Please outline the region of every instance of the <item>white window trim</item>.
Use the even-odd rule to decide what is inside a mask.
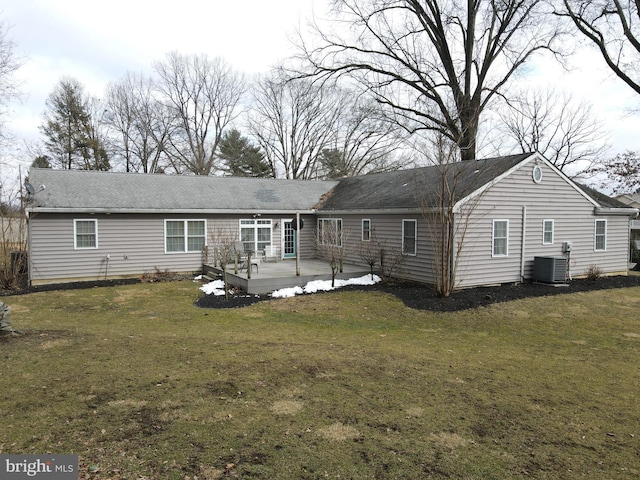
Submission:
[[[362,219],[361,240],[364,242],[369,242],[371,239],[371,220],[369,219]],[[369,229],[365,230],[364,225],[365,222],[368,222],[368,228]],[[366,230],[368,232],[368,237],[370,238],[365,239],[364,236]]]
[[[94,218],[92,219],[78,218],[80,219],[74,219],[74,250],[93,250],[98,249],[98,220]],[[82,246],[78,246],[77,239],[78,239],[77,226],[77,222],[93,222],[95,227],[94,229],[95,239],[95,246],[87,247]]]
[[[200,252],[200,250],[196,251],[192,251],[188,250],[188,222],[204,222],[204,247],[207,247],[207,223],[206,219],[199,219],[195,218],[185,219],[171,219],[169,218],[164,220],[164,247],[165,253],[170,255],[175,254],[183,254],[187,253],[191,254]],[[184,228],[183,232],[184,240],[184,249],[180,251],[167,251],[167,222],[183,222]]]
[[[608,228],[608,223],[606,219],[596,219],[594,223],[594,252],[607,252]],[[598,237],[597,228],[599,222],[604,222],[604,248],[599,249],[597,246],[597,241]]]
[[[417,256],[418,231],[418,224],[416,219],[402,219],[402,228],[401,247],[403,255],[412,256]],[[404,251],[405,243],[405,222],[411,222],[415,224],[414,232],[415,232],[413,253],[408,253]]]
[[[491,251],[493,258],[503,258],[509,256],[509,219],[494,219],[493,222],[492,234]],[[495,233],[496,228],[495,227],[497,222],[506,222],[506,252],[503,254],[495,254],[495,242],[496,238]]]
[[[552,219],[544,219],[542,225],[542,244],[545,245],[553,245],[555,241],[555,221]],[[551,222],[551,241],[549,242],[545,241],[545,234],[546,232],[545,227],[547,222]]]

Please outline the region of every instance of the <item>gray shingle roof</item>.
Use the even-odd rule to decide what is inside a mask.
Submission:
[[[601,207],[608,208],[629,208],[629,206],[618,200],[596,190],[586,185],[576,183],[576,185],[584,191],[588,195],[601,205]]]
[[[307,211],[317,204],[320,198],[336,185],[336,181],[309,181],[228,177],[216,177],[143,174],[43,169],[31,168],[29,182],[39,191],[42,184],[46,189],[37,192],[29,202],[27,208],[32,211],[57,210],[114,212],[119,211],[143,212],[160,211],[208,212],[237,211],[286,212]]]
[[[209,213],[258,212],[289,213],[310,211],[314,209],[329,212],[333,211],[412,210],[438,206],[442,167],[431,166],[419,168],[345,178],[339,181],[316,181],[288,180],[235,177],[218,177],[163,175],[42,169],[31,168],[29,182],[39,191],[27,202],[27,210],[34,211],[120,212],[192,212]],[[454,201],[460,200],[531,157],[532,152],[515,155],[451,164],[444,168],[449,185],[455,185]],[[579,185],[585,193],[604,208],[625,208],[624,204],[585,186]]]
[[[325,211],[350,209],[357,210],[379,210],[412,209],[438,206],[442,170],[446,172],[449,185],[456,184],[454,201],[458,201],[515,166],[532,155],[531,153],[473,161],[458,162],[444,167],[433,166],[353,177],[342,180],[325,199],[319,209]]]

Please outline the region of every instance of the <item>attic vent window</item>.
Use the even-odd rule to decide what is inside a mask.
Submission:
[[[536,183],[540,183],[542,179],[542,169],[539,165],[535,165],[532,172],[533,181]]]

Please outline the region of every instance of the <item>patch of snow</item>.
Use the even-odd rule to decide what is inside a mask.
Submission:
[[[201,286],[199,290],[203,291],[206,295],[213,294],[216,296],[224,295],[225,293],[224,286],[224,282],[221,280],[216,280],[211,282],[210,282]]]
[[[368,274],[364,276],[350,279],[336,279],[333,288],[330,280],[317,280],[309,282],[303,287],[298,286],[280,289],[275,291],[270,294],[272,298],[279,298],[292,297],[296,295],[315,293],[321,291],[330,291],[348,285],[363,285],[361,286],[373,285],[381,281],[380,277],[376,275],[372,276]],[[216,280],[199,287],[207,295],[212,294],[217,296],[225,294],[224,287],[224,282],[221,280]]]
[[[381,281],[380,277],[376,275],[372,276],[368,274],[364,276],[350,279],[336,279],[332,288],[330,280],[316,280],[307,283],[304,288],[298,287],[287,288],[275,291],[271,295],[272,297],[277,298],[290,297],[306,293],[308,294],[320,291],[330,291],[348,285],[372,285]]]
[[[298,286],[294,287],[285,288],[272,292],[271,296],[275,298],[279,298],[292,297],[296,295],[303,294],[304,292],[302,288]]]

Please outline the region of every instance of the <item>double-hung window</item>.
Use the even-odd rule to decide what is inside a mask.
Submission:
[[[594,250],[597,251],[606,251],[607,235],[607,220],[601,219],[603,220],[595,220],[595,227]]]
[[[368,219],[363,219],[362,222],[362,241],[370,241],[371,237],[371,221]]]
[[[416,255],[417,251],[417,220],[402,220],[402,253],[406,255]]]
[[[98,249],[98,227],[96,219],[90,219],[86,220],[82,219],[74,220],[74,249]]]
[[[334,245],[342,248],[342,219],[336,218],[320,218],[317,223],[318,239],[318,243],[321,245]]]
[[[549,245],[554,243],[554,220],[543,220],[543,245]]]
[[[492,249],[492,257],[503,257],[508,256],[508,244],[509,220],[493,220]]]
[[[201,252],[206,244],[206,220],[165,220],[165,253]]]

